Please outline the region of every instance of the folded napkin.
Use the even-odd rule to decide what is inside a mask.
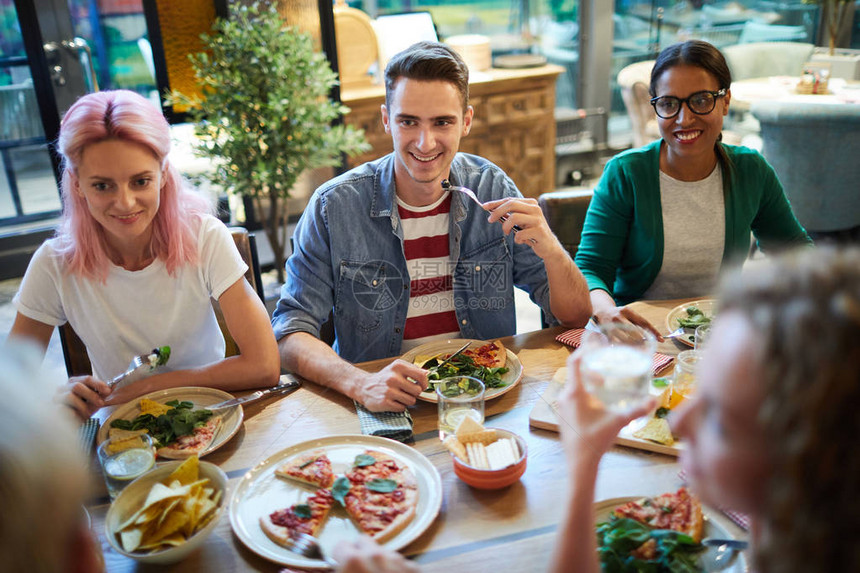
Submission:
[[[97,433],[100,427],[100,421],[96,418],[89,418],[79,427],[79,445],[86,456],[90,456],[95,444]]]
[[[362,434],[384,437],[403,442],[413,441],[413,421],[408,411],[400,412],[371,412],[357,402],[354,402],[360,423]]]
[[[719,508],[722,513],[724,514],[736,524],[744,530],[748,532],[750,525],[750,519],[748,515],[732,510],[723,508]],[[683,469],[678,472],[679,478],[686,483],[686,474]]]
[[[571,347],[576,348],[580,346],[583,335],[586,329],[581,328],[565,331],[557,336],[556,340]],[[672,356],[661,353],[655,353],[652,365],[652,372],[655,374],[674,360]]]

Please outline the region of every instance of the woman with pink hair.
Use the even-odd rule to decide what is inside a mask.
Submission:
[[[88,94],[77,101],[64,115],[57,147],[63,162],[62,186],[63,216],[56,236],[44,243],[34,255],[14,301],[18,312],[10,336],[33,339],[46,349],[54,328],[69,322],[86,345],[93,367],[93,376],[73,377],[62,391],[65,402],[84,418],[103,406],[123,402],[154,390],[180,386],[203,386],[232,390],[275,384],[279,374],[279,356],[265,307],[244,278],[246,268],[225,226],[212,215],[208,201],[184,185],[181,176],[168,159],[170,144],[169,126],[159,110],[141,96],[129,91],[120,90]],[[166,345],[172,347],[169,363],[154,374],[112,392],[105,382],[125,371],[132,357]],[[218,300],[230,332],[242,354],[224,359],[225,344],[209,299]]]

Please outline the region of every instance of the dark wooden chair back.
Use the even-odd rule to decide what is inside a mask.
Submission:
[[[67,323],[59,328],[62,347],[67,371],[69,376],[92,375],[92,368],[85,345],[71,326]],[[241,257],[248,267],[245,277],[251,286],[265,304],[264,294],[256,245],[255,236],[242,227],[230,227],[231,234]],[[238,347],[230,334],[218,303],[213,298],[212,303],[219,326],[225,339],[226,347],[225,356],[232,356],[239,353]]]
[[[581,238],[585,217],[593,194],[593,190],[566,190],[544,193],[537,199],[550,228],[571,256],[575,257]]]

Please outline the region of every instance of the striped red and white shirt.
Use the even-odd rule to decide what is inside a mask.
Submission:
[[[428,206],[418,207],[407,205],[398,198],[397,203],[404,236],[404,249],[410,280],[410,298],[401,351],[405,352],[426,342],[461,337],[454,307],[452,268],[450,263],[449,232],[450,193]]]

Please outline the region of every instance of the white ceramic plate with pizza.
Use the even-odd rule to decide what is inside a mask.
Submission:
[[[422,363],[435,356],[452,354],[458,350],[466,343],[471,342],[469,349],[476,349],[491,342],[471,339],[450,339],[425,343],[403,354],[400,359],[413,363],[417,360]],[[506,348],[506,361],[505,366],[509,370],[500,377],[505,385],[497,388],[488,388],[485,393],[485,400],[493,399],[510,391],[519,383],[523,375],[523,368],[522,364],[514,352]],[[436,403],[438,398],[435,392],[422,392],[418,398],[424,401]]]
[[[246,473],[234,489],[229,502],[230,523],[235,534],[251,551],[264,558],[282,565],[316,569],[329,567],[324,561],[307,558],[292,552],[270,540],[260,527],[260,519],[276,511],[304,501],[316,491],[315,487],[275,476],[275,470],[290,459],[318,449],[324,450],[332,463],[332,469],[337,477],[351,468],[356,456],[369,449],[385,453],[412,470],[418,482],[418,503],[415,517],[397,534],[382,544],[388,549],[399,550],[421,535],[435,520],[440,510],[443,497],[441,477],[431,462],[415,449],[389,439],[363,435],[336,435],[299,443],[270,456]],[[329,556],[338,541],[359,537],[359,531],[340,504],[336,502],[317,536],[324,554]]]
[[[134,399],[117,407],[114,411],[100,427],[97,437],[98,444],[107,439],[111,421],[118,419],[132,420],[140,414],[139,401],[146,398],[162,404],[175,400],[192,402],[195,410],[234,398],[231,394],[221,390],[203,387],[177,387],[153,392]],[[202,457],[216,450],[225,444],[237,433],[243,422],[244,413],[242,405],[218,412],[222,419],[220,427],[210,444],[198,457]]]
[[[671,310],[667,315],[666,320],[666,327],[670,333],[680,327],[678,319],[688,317],[687,309],[691,307],[696,307],[707,317],[712,318],[716,315],[717,299],[703,299],[679,305]],[[695,340],[695,329],[691,328],[685,328],[686,334],[675,339],[688,346],[693,347]]]
[[[704,519],[703,538],[710,537],[724,539],[732,539],[736,538],[718,521],[728,518],[716,518],[717,512],[703,505],[702,509]],[[611,513],[615,508],[629,502],[641,499],[646,496],[631,496],[608,499],[596,502],[594,507],[595,523],[602,523],[608,521]],[[739,552],[733,562],[727,568],[717,567],[710,556],[711,552],[704,552],[702,561],[703,571],[707,572],[720,570],[732,573],[746,573],[748,569],[743,553]]]

